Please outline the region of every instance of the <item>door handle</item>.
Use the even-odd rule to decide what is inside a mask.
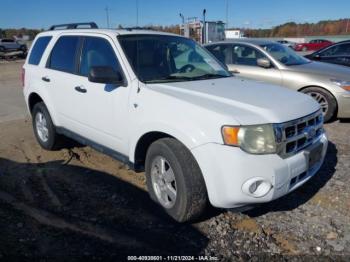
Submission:
[[[236,69],[231,71],[231,72],[235,74],[239,74],[241,72]]]
[[[42,80],[46,82],[50,82],[50,80],[47,76],[43,76],[45,77],[42,77]]]
[[[77,91],[81,93],[86,93],[87,91],[84,87],[80,86],[76,86],[75,89]]]

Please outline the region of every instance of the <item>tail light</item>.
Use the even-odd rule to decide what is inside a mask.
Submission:
[[[25,70],[26,69],[22,68],[21,75],[21,80],[22,86],[24,89],[25,83]]]

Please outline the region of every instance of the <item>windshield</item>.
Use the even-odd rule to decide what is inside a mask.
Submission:
[[[232,76],[211,54],[192,40],[182,37],[163,35],[121,35],[118,39],[126,55],[129,62],[132,66],[135,73],[140,81],[147,83],[187,81],[227,77]]]
[[[305,64],[310,62],[309,60],[296,54],[292,49],[283,45],[274,43],[268,43],[270,44],[259,45],[264,49],[272,56],[277,60],[286,66],[299,65]]]

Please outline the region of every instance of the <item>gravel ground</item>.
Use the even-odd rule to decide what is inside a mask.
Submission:
[[[37,144],[32,133],[30,118],[0,122],[0,259],[14,259],[73,260],[89,259],[122,261],[129,255],[204,255],[216,257],[221,261],[300,261],[350,261],[350,191],[348,186],[350,165],[350,123],[337,121],[326,125],[326,129],[331,140],[325,162],[320,172],[301,188],[280,199],[245,212],[209,209],[205,217],[192,224],[178,224],[169,219],[156,204],[150,200],[146,191],[144,174],[131,172],[125,165],[89,148],[67,141],[67,148],[53,152],[44,151]]]

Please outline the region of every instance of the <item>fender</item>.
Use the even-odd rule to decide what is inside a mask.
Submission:
[[[181,129],[162,123],[155,122],[151,122],[143,125],[135,129],[138,131],[134,134],[130,140],[129,147],[129,158],[130,162],[134,163],[135,159],[135,152],[137,144],[143,135],[152,132],[159,132],[164,133],[176,139],[182,143],[190,150],[196,147],[209,142],[209,138],[205,134],[204,132],[201,132],[199,126],[183,127]]]

